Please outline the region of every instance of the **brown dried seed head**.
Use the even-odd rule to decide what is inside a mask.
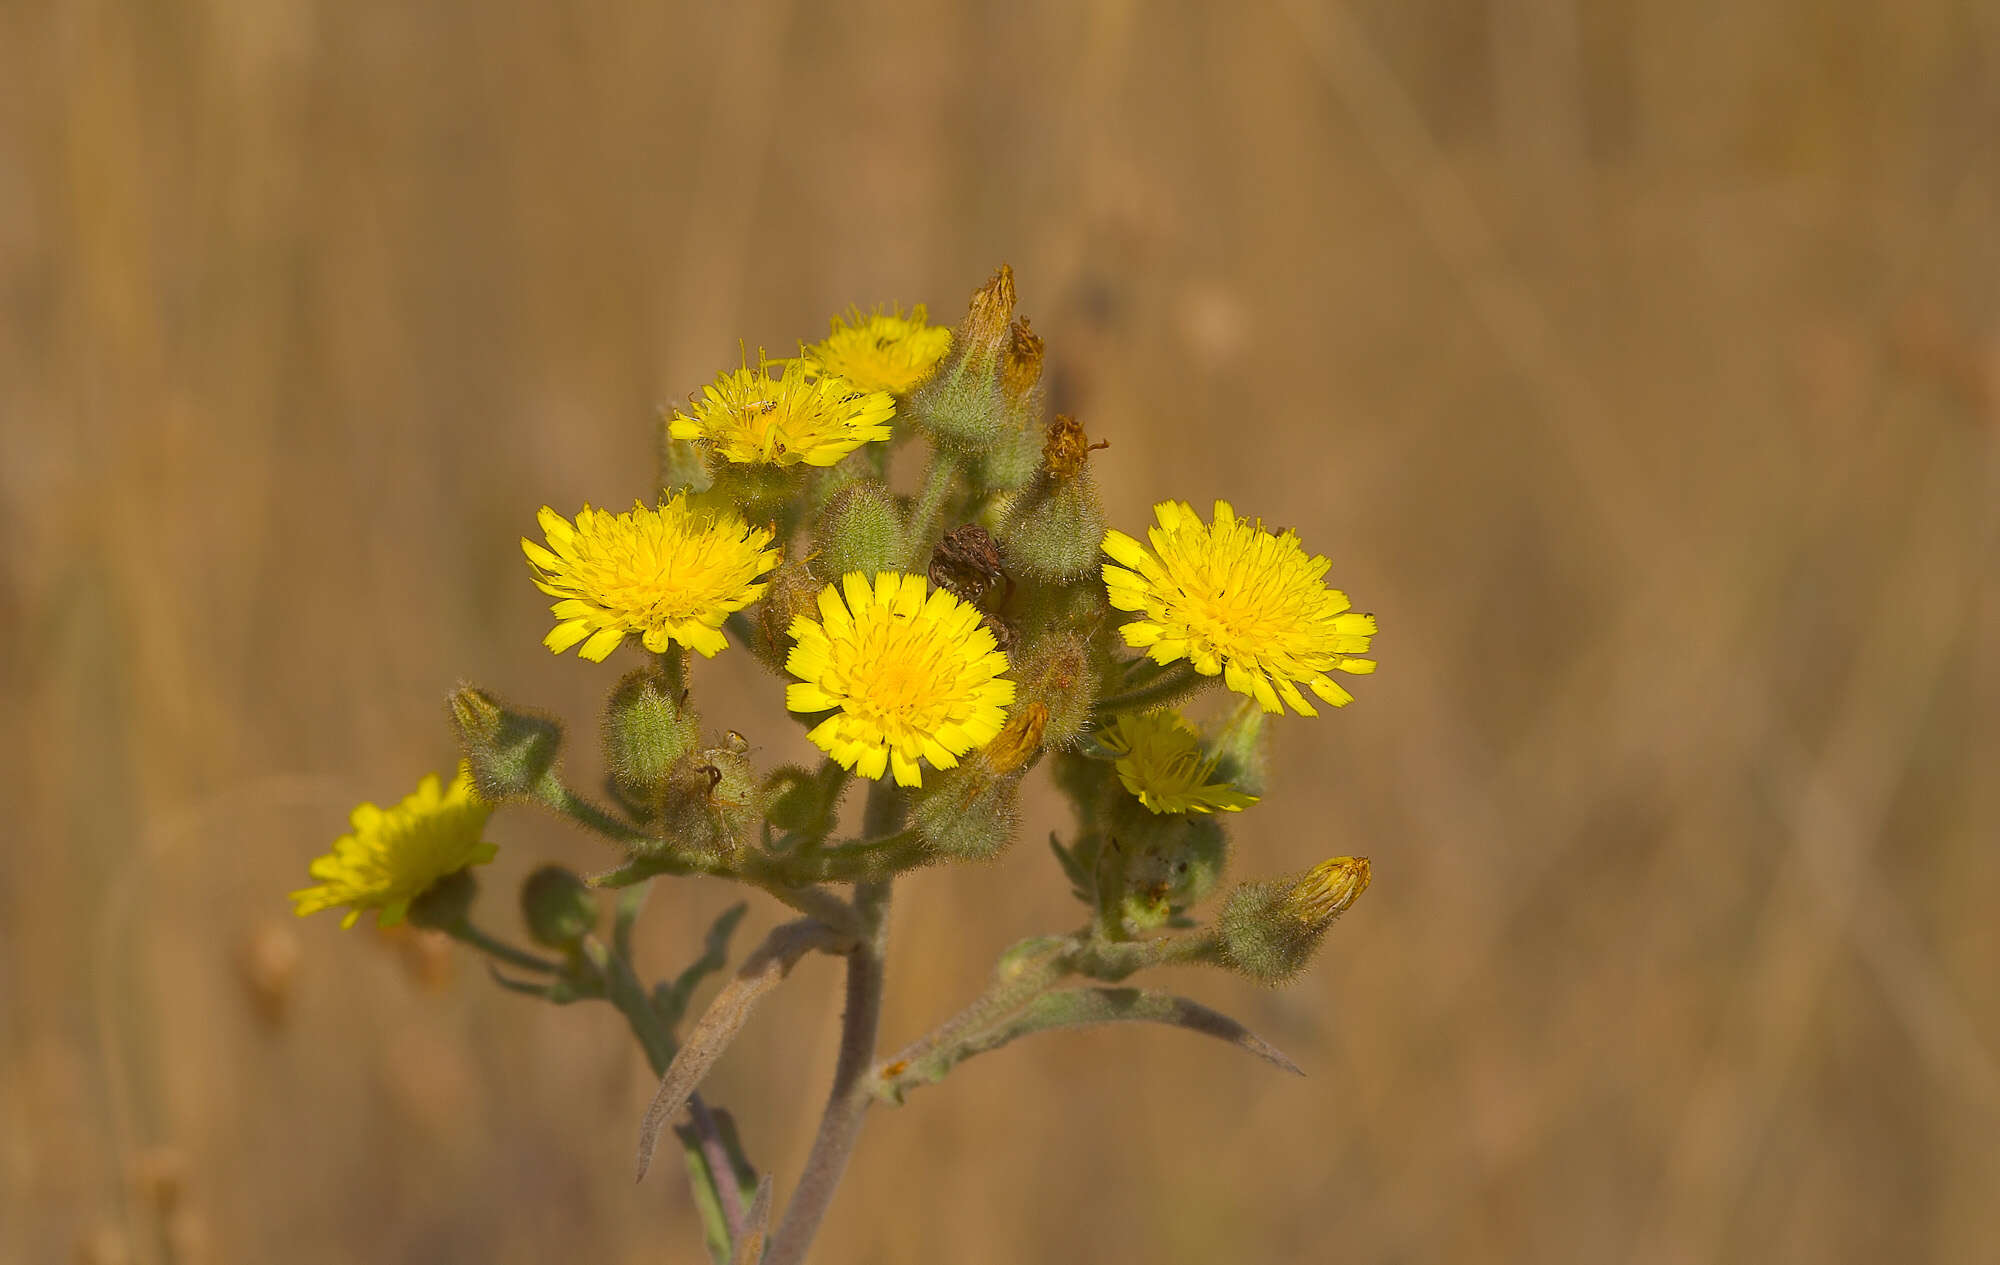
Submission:
[[[1003,263],[988,281],[972,297],[964,323],[962,340],[968,348],[983,347],[994,350],[1007,338],[1016,300],[1015,282],[1011,268]]]
[[[1002,367],[1002,389],[1010,400],[1018,401],[1026,397],[1039,381],[1043,370],[1044,340],[1032,331],[1025,316],[1014,319]]]
[[[1050,476],[1059,482],[1065,482],[1075,477],[1085,466],[1089,452],[1108,447],[1108,442],[1090,443],[1083,426],[1070,416],[1059,414],[1049,425],[1043,451],[1043,467]]]

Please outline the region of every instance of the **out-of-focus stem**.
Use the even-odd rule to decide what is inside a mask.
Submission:
[[[815,1141],[797,1188],[767,1252],[764,1265],[801,1265],[837,1188],[874,1096],[871,1072],[881,1008],[890,880],[857,883],[854,902],[866,932],[849,955],[846,973],[846,1006],[833,1084]]]

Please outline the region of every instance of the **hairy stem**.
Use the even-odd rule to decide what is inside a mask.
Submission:
[[[1201,675],[1191,663],[1181,662],[1140,687],[1100,700],[1094,709],[1099,716],[1107,717],[1116,713],[1143,710],[1176,702],[1215,679]]]
[[[830,1204],[858,1138],[866,1111],[874,1099],[871,1073],[881,1008],[890,880],[857,883],[854,904],[864,923],[865,935],[849,954],[846,972],[846,1005],[832,1089],[811,1151],[796,1190],[768,1250],[764,1265],[801,1265]]]
[[[932,539],[938,535],[945,506],[956,484],[959,466],[955,458],[941,451],[934,453],[924,475],[910,521],[911,570],[922,573],[932,550]]]

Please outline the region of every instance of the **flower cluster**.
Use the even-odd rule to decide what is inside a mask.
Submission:
[[[1153,991],[1058,987],[1072,978],[1118,981],[1147,966],[1202,962],[1275,983],[1296,974],[1370,880],[1366,858],[1340,857],[1292,877],[1238,884],[1204,925],[1195,911],[1216,894],[1231,849],[1226,825],[1262,802],[1268,717],[1353,702],[1334,674],[1369,674],[1376,623],[1327,582],[1330,561],[1218,499],[1206,522],[1186,501],[1161,500],[1143,539],[1109,528],[1091,466],[1106,447],[1071,416],[1043,417],[1049,345],[1017,311],[1012,272],[1004,267],[974,295],[957,329],[929,325],[925,307],[853,310],[795,356],[727,369],[658,423],[659,475],[628,512],[539,510],[541,540],[521,539],[530,582],[552,601],[546,648],[597,664],[623,649],[628,669],[606,686],[603,803],[573,789],[562,774],[563,726],[466,684],[449,701],[464,763],[448,787],[432,776],[392,809],[363,804],[293,900],[300,915],[334,907],[437,927],[527,978],[501,976],[505,986],[559,1003],[597,997],[624,1008],[656,1068],[717,1054],[727,1038],[680,1042],[671,1031],[702,973],[721,968],[730,920],[689,972],[647,990],[627,952],[637,902],[621,902],[612,944],[597,941],[597,891],[688,873],[744,882],[803,914],[759,960],[788,966],[807,950],[879,955],[887,883],[918,865],[992,857],[1019,834],[1022,783],[1043,766],[1074,808],[1075,828],[1053,850],[1091,921],[1082,932],[1024,940],[997,978],[1005,996],[874,1071],[873,1097],[893,1101],[969,1056],[1041,1027],[1142,1017],[1227,1034],[1222,1017]],[[589,828],[613,848],[613,866],[590,880],[544,865],[523,885],[522,919],[541,953],[514,948],[472,921],[473,868],[493,858],[487,819],[507,801],[531,802]],[[799,721],[810,762],[766,767],[749,741],[703,717],[693,666],[734,646],[771,673],[761,688],[769,711]],[[734,1179],[707,1159],[726,1139],[692,1141],[705,1209],[744,1205],[711,1187]],[[842,799],[858,779],[868,786],[858,834],[842,837]],[[737,1227],[709,1225],[711,1252],[729,1260]],[[678,1102],[651,1112],[642,1157]],[[920,459],[890,462],[902,447],[922,447]]]

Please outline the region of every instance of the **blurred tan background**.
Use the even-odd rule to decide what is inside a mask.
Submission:
[[[1245,877],[1361,851],[1377,875],[1309,977],[1279,994],[1211,973],[1170,982],[1243,1018],[1309,1068],[1299,1083],[1219,1045],[1158,1028],[1044,1037],[981,1060],[871,1121],[818,1255],[825,1262],[1975,1261],[2000,1237],[2000,896],[1996,551],[2000,515],[2000,9],[1943,0],[1601,0],[703,4],[0,3],[0,832],[0,1261],[694,1261],[699,1239],[677,1172],[632,1186],[628,1163],[649,1078],[612,1010],[525,1002],[426,941],[291,919],[284,897],[360,798],[395,799],[453,757],[440,699],[462,677],[568,716],[580,782],[596,767],[593,712],[616,673],[538,648],[549,618],[517,551],[539,505],[623,504],[648,492],[654,414],[757,345],[787,351],[850,303],[926,301],[946,321],[1002,259],[1054,358],[1062,404],[1113,444],[1097,465],[1115,523],[1134,530],[1158,496],[1220,497],[1299,531],[1382,626],[1379,672],[1344,713],[1283,721],[1272,793],[1234,825]],[[924,873],[901,885],[884,1042],[905,1041],[972,995],[1002,945],[1078,917],[1041,839],[1065,819],[1045,797],[1017,849],[994,866]],[[837,970],[805,964],[711,1082],[787,1194],[832,1068]],[[699,669],[710,720],[750,732],[774,764],[799,748],[774,681],[737,651]],[[501,815],[487,891],[505,928],[512,882],[544,858],[598,869],[608,853],[550,817]],[[658,893],[641,941],[650,970],[677,970],[732,891],[687,882]]]

